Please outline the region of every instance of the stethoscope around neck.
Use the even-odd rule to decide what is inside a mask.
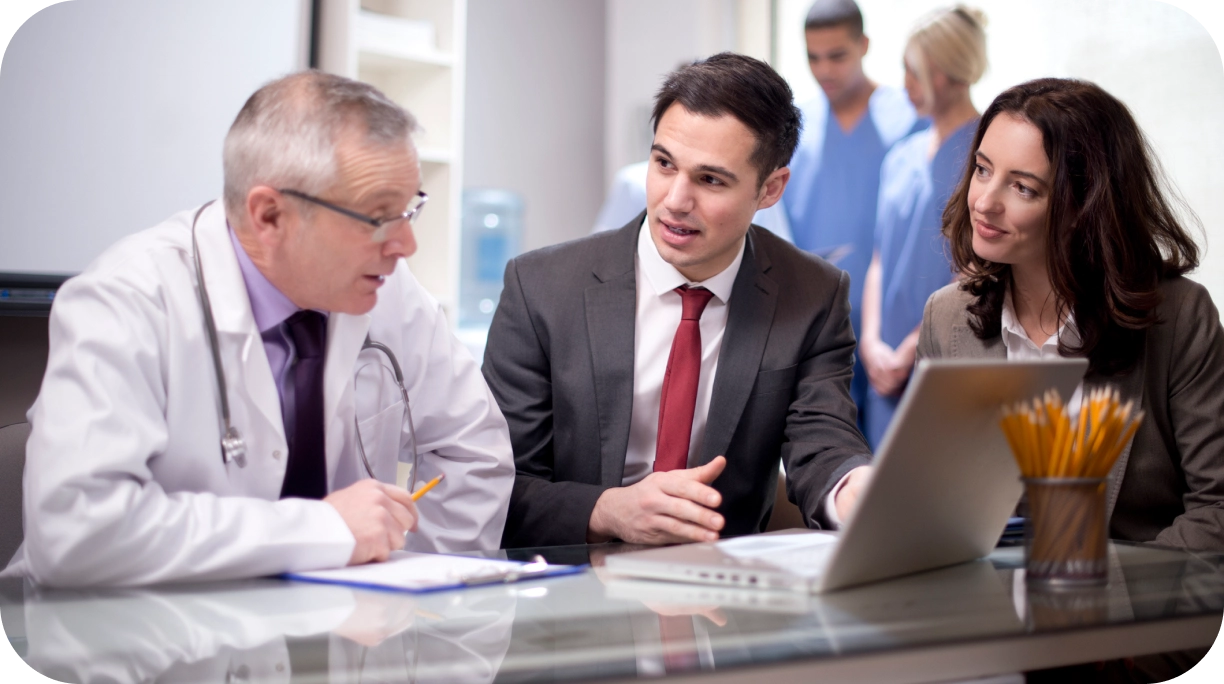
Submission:
[[[245,468],[247,464],[247,450],[245,441],[237,427],[232,424],[228,396],[227,383],[220,355],[217,330],[205,281],[196,234],[196,226],[200,215],[216,200],[210,200],[196,211],[191,224],[191,235],[194,267],[199,286],[198,291],[219,392],[223,429],[220,441],[223,462]],[[362,351],[369,349],[381,352],[387,357],[405,409],[405,420],[409,433],[412,464],[408,489],[414,491],[417,472],[417,444],[408,395],[404,384],[402,369],[395,354],[384,344],[373,340],[367,335],[362,346]],[[356,416],[353,416],[357,450],[363,466],[370,477],[376,478],[363,444]]]

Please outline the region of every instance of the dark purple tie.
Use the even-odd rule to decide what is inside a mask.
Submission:
[[[699,381],[702,349],[699,320],[714,293],[704,289],[689,289],[687,285],[675,289],[682,298],[682,317],[673,340],[661,393],[656,454],[653,470],[657,472],[686,468]]]
[[[302,310],[287,318],[287,328],[294,345],[297,359],[294,365],[294,430],[288,441],[289,455],[281,494],[281,498],[295,497],[299,498],[320,499],[326,495],[326,468],[324,444],[323,403],[323,376],[326,340],[326,317],[318,312]]]

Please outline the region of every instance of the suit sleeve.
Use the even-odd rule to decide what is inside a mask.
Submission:
[[[825,515],[824,503],[836,484],[852,469],[871,463],[870,450],[857,427],[857,411],[849,392],[854,360],[855,340],[849,317],[849,276],[843,272],[832,296],[825,306],[828,313],[817,329],[798,369],[795,393],[786,423],[786,440],[781,453],[786,467],[788,496],[803,512],[806,526],[816,529],[836,527]]]
[[[1224,335],[1218,313],[1209,296],[1203,289],[1196,287],[1184,295],[1176,316],[1168,381],[1169,389],[1168,409],[1187,490],[1183,494],[1184,512],[1154,539],[1155,544],[1193,549],[1224,550],[1224,421],[1220,420],[1221,410],[1220,388],[1224,386]]]
[[[502,543],[505,548],[586,543],[588,522],[596,501],[606,488],[588,483],[554,481],[553,379],[546,339],[541,339],[519,276],[517,259],[507,265],[502,296],[490,327],[483,368],[484,376],[508,422],[515,460],[516,474]]]
[[[916,354],[916,361],[928,358],[941,358],[942,354],[937,347],[937,340],[935,336],[933,317],[936,306],[935,301],[939,291],[930,296],[926,302],[920,327],[920,331]]]

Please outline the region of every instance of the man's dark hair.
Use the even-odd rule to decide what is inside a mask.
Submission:
[[[816,0],[809,9],[805,21],[805,30],[821,29],[841,27],[848,29],[852,37],[857,38],[863,36],[863,19],[860,9],[854,0]]]
[[[801,125],[800,111],[794,106],[792,92],[785,80],[765,62],[739,54],[723,52],[680,68],[668,75],[656,96],[652,117],[653,127],[656,131],[662,116],[674,104],[679,104],[691,113],[708,117],[731,115],[752,131],[756,139],[756,147],[749,161],[758,169],[758,189],[773,171],[788,165],[798,142]]]

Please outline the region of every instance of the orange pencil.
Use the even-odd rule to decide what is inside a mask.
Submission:
[[[414,502],[421,498],[426,493],[438,484],[443,479],[444,475],[439,475],[424,485],[419,489],[412,493],[411,497]]]

